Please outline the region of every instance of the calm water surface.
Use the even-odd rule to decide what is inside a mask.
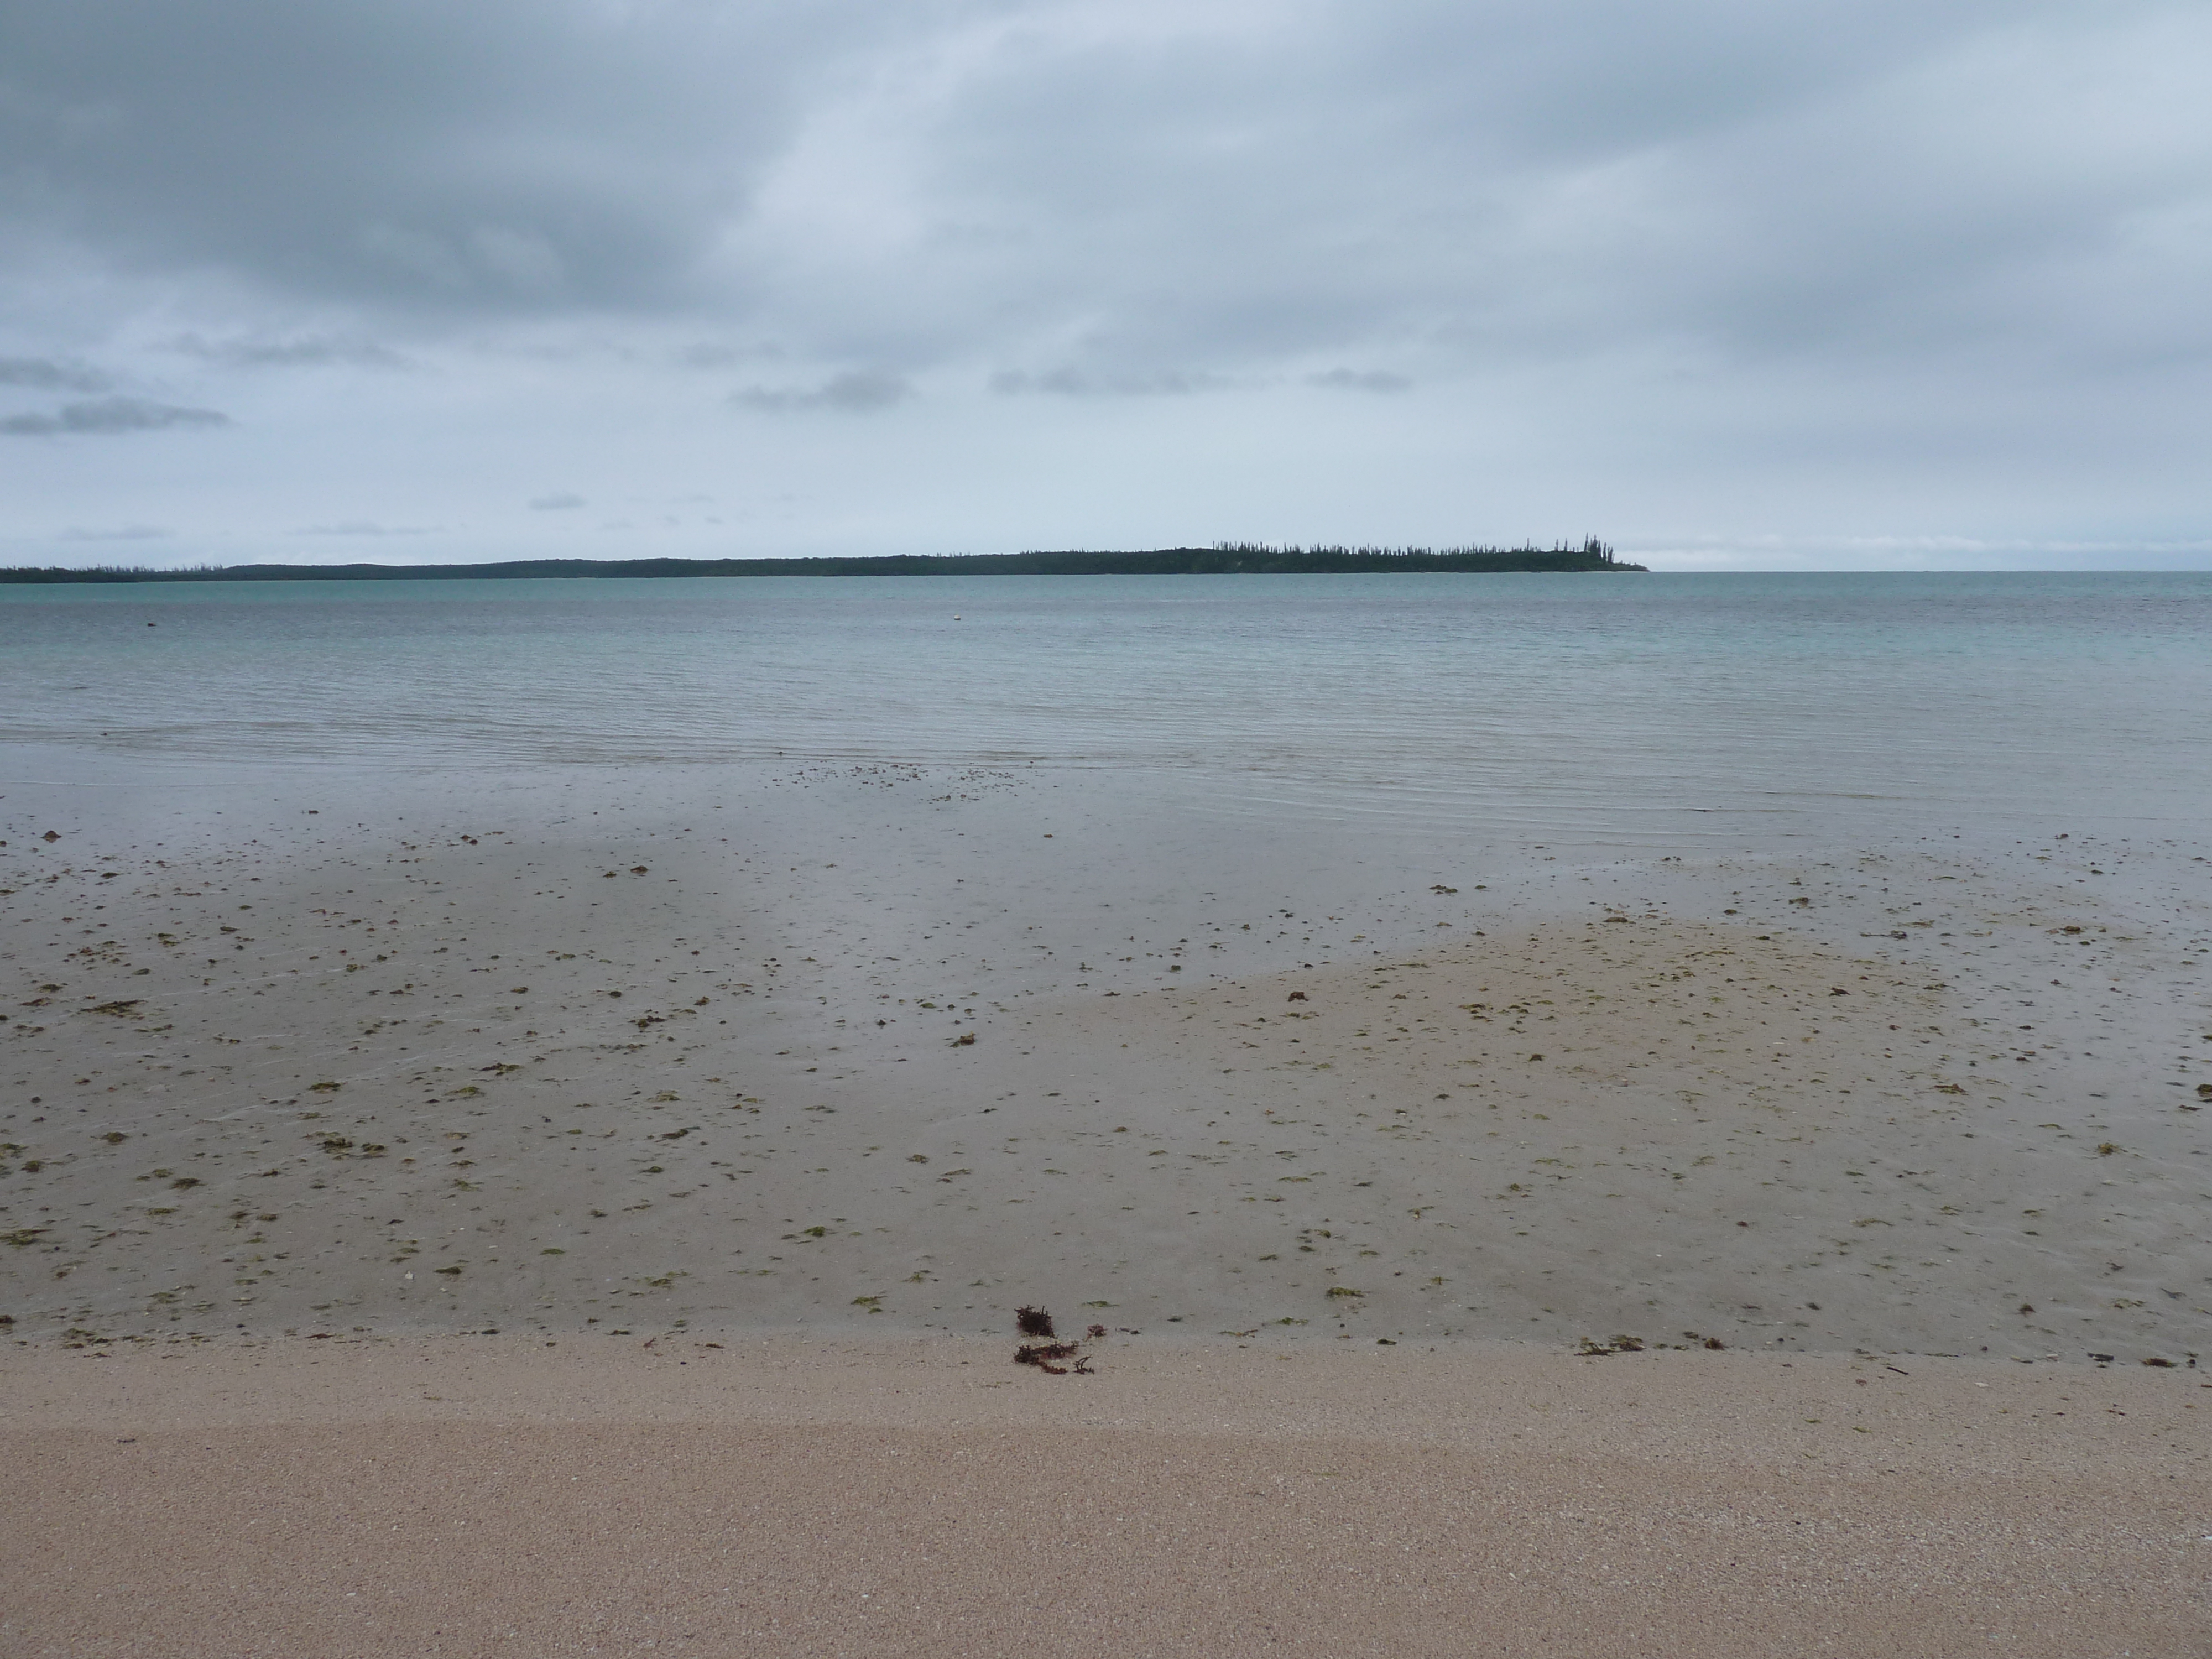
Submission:
[[[2073,822],[2131,834],[2197,836],[2212,799],[2212,574],[616,580],[0,586],[0,742],[190,765],[247,762],[490,770],[761,761],[1049,765],[1121,772],[1132,791],[1222,814],[1280,813],[1537,838],[1792,840],[1972,825],[2038,833]]]

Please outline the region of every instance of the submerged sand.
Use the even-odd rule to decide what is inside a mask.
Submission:
[[[0,1308],[21,1339],[830,1325],[998,1333],[1019,1301],[1087,1309],[1110,1327],[1259,1340],[1603,1339],[2137,1361],[2210,1353],[2212,1143],[2201,857],[2062,841],[1978,856],[1915,847],[1813,860],[1385,856],[1318,868],[1248,836],[1249,858],[1135,842],[1096,798],[1036,783],[796,774],[640,805],[613,792],[523,821],[448,796],[363,817],[277,800],[257,825],[100,822],[97,799],[52,843],[36,838],[54,811],[7,803],[7,1003]]]

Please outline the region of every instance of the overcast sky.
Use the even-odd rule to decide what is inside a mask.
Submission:
[[[1598,536],[1666,568],[2212,567],[2212,6],[2121,0],[0,0],[0,563],[319,562],[976,551],[1266,541],[1449,544]]]

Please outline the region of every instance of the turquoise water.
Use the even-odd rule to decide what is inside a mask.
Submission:
[[[1775,841],[1958,828],[2038,833],[2069,825],[2196,836],[2212,803],[2212,574],[1394,576],[442,581],[0,587],[0,743],[127,762],[489,770],[785,761],[1048,766],[1121,772],[1132,790],[1226,815],[1282,812],[1532,839]]]

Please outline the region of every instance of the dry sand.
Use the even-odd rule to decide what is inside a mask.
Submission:
[[[1008,1365],[1006,1346],[973,1340],[664,1339],[618,1344],[503,1336],[77,1352],[49,1347],[10,1364],[10,1511],[0,1633],[11,1654],[222,1656],[693,1653],[1498,1655],[2203,1655],[2212,1620],[2212,1495],[2203,1425],[2212,1391],[2188,1372],[1703,1352],[1576,1359],[1522,1347],[1264,1351],[1136,1342],[1106,1346],[1097,1376],[1050,1379]]]
[[[2211,1352],[2212,1054],[2202,854],[2094,839],[1676,857],[1309,839],[1164,817],[1143,836],[1102,781],[857,767],[547,791],[295,777],[178,797],[11,786],[4,817],[0,1255],[13,1482],[11,1651],[75,1653],[887,1650],[1583,1651],[2199,1652],[2212,1544],[2197,1359]],[[1049,1379],[1006,1364],[1014,1304],[1110,1328],[1098,1377]],[[1644,1352],[1574,1359],[1626,1335]]]

